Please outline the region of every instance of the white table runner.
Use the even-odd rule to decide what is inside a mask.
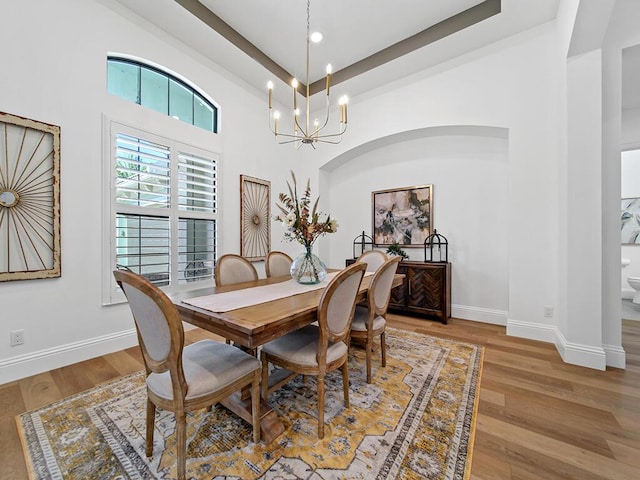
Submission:
[[[302,285],[292,280],[266,285],[226,292],[190,298],[182,300],[181,302],[214,312],[219,313],[225,312],[236,309],[259,304],[319,289],[325,288],[333,277],[339,272],[327,273],[326,279],[318,284],[308,285]]]

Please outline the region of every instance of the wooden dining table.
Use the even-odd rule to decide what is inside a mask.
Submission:
[[[250,295],[250,288],[282,282],[291,281],[291,276],[281,276],[217,287],[210,287],[188,292],[188,296],[177,294],[171,297],[183,321],[233,341],[235,345],[257,356],[258,347],[268,342],[311,323],[317,319],[317,311],[324,288],[285,297],[261,303],[246,306],[223,312],[218,312],[185,303],[193,298],[246,289]],[[261,437],[266,443],[270,443],[284,431],[284,426],[271,406],[261,399]],[[230,396],[221,403],[227,408],[251,424],[251,403],[247,390]],[[356,300],[358,302],[365,300],[372,276],[367,274],[362,280]],[[396,274],[393,286],[401,285],[403,275]]]

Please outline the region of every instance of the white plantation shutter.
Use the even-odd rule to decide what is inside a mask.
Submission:
[[[180,218],[178,224],[178,268],[182,273],[178,279],[179,283],[191,282],[213,278],[215,260],[216,228],[215,219],[199,218],[186,218],[186,212],[198,212],[208,216],[216,213],[216,164],[211,159],[181,152],[178,155],[178,208],[180,212]]]
[[[125,205],[134,205],[151,208],[170,208],[170,151],[169,147],[161,145],[120,133],[115,137],[116,145],[116,202]]]
[[[112,175],[113,181],[112,202],[114,225],[112,257],[114,268],[126,269],[142,275],[157,285],[172,291],[178,286],[192,283],[195,288],[198,281],[212,281],[216,252],[217,230],[217,155],[167,139],[121,125],[112,122]]]
[[[152,282],[159,286],[169,285],[170,273],[170,217],[157,217],[127,214],[118,214],[116,218],[116,263],[118,268],[123,268],[145,276]]]
[[[178,153],[178,160],[179,179],[178,194],[178,201],[180,210],[197,211],[211,213],[216,213],[216,164],[209,159],[183,153]]]
[[[201,280],[211,280],[213,277],[216,254],[216,220],[197,219],[189,218],[180,218],[178,224],[178,268],[181,273],[178,277],[179,284]]]

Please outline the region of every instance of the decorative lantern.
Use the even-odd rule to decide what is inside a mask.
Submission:
[[[427,237],[424,242],[424,262],[448,262],[448,242],[445,236],[438,233],[434,228],[434,232]]]
[[[368,250],[373,250],[373,240],[370,236],[366,235],[364,231],[362,231],[362,234],[356,237],[353,242],[353,258],[355,259],[359,257],[363,253]]]

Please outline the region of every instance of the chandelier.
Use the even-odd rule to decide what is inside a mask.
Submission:
[[[282,133],[279,129],[280,112],[273,110],[272,102],[273,94],[273,82],[268,81],[269,127],[279,144],[296,143],[296,149],[303,144],[311,145],[315,149],[318,142],[338,144],[347,128],[347,107],[348,99],[346,95],[341,97],[338,102],[339,118],[339,125],[336,133],[324,133],[329,121],[331,73],[331,64],[327,65],[326,72],[326,111],[324,120],[321,125],[317,118],[310,124],[310,82],[309,78],[310,50],[310,0],[307,0],[306,50],[306,94],[304,98],[305,106],[305,117],[303,121],[300,120],[300,109],[298,105],[299,83],[294,77],[290,85],[293,89],[293,133]]]

